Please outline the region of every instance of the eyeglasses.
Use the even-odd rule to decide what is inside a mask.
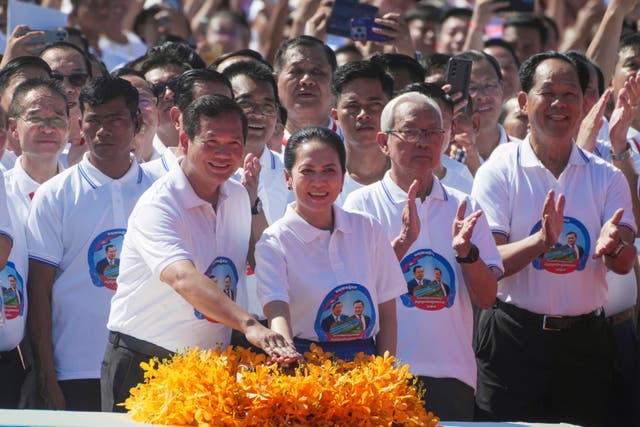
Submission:
[[[51,117],[33,116],[29,116],[27,117],[18,117],[27,123],[38,126],[45,124],[50,127],[59,128],[66,127],[68,122],[66,118],[55,116]]]
[[[54,79],[63,82],[65,78],[68,79],[69,83],[76,88],[80,88],[84,86],[88,78],[88,74],[84,73],[72,73],[68,75],[64,75],[59,73],[52,73],[51,76]]]
[[[239,101],[238,104],[245,114],[253,113],[257,113],[266,116],[275,116],[277,109],[277,105],[273,104],[266,103],[261,105],[258,105],[249,101]]]
[[[162,81],[152,84],[152,89],[155,96],[159,98],[165,95],[167,88],[171,89],[174,93],[176,90],[177,84],[181,76],[174,76],[166,81]]]
[[[496,83],[490,83],[485,85],[479,86],[469,86],[469,94],[472,98],[476,96],[481,92],[488,96],[493,96],[497,94],[501,86]]]
[[[429,142],[440,140],[443,136],[445,132],[442,128],[416,129],[408,129],[390,130],[385,132],[387,133],[396,134],[403,140],[410,143],[418,143],[423,135],[424,135],[426,141]]]

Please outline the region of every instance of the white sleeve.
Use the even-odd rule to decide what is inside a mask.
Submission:
[[[499,271],[501,276],[504,274],[504,269],[502,261],[494,239],[492,234],[485,214],[483,213],[478,219],[473,231],[472,242],[479,248],[480,257],[489,268],[493,267]],[[473,198],[467,198],[467,210],[466,215],[468,215],[482,208],[480,206]]]
[[[61,198],[59,188],[44,184],[35,194],[29,212],[27,223],[26,233],[29,258],[58,267],[64,255],[62,208],[64,202]]]
[[[277,238],[270,234],[267,229],[256,246],[255,252],[256,266],[255,272],[257,283],[257,292],[260,303],[263,307],[268,303],[272,301],[283,301],[289,303],[289,287],[287,271],[286,257]]]
[[[631,191],[626,179],[621,171],[617,170],[614,173],[607,190],[605,204],[603,211],[603,218],[601,219],[603,224],[611,218],[617,209],[623,208],[624,212],[619,224],[627,226],[636,234],[636,224],[633,212],[631,197]]]
[[[190,232],[186,229],[178,214],[161,202],[152,202],[140,209],[136,209],[134,215],[131,216],[126,237],[131,243],[147,265],[154,277],[159,278],[164,269],[175,262],[182,260],[191,260],[192,256],[185,247],[181,233]]]
[[[490,229],[492,233],[504,234],[507,238],[510,234],[510,205],[506,173],[503,169],[495,170],[492,166],[496,166],[496,161],[493,159],[480,167],[475,177],[471,194],[472,196],[482,208]]]
[[[8,202],[6,194],[5,183],[4,177],[2,171],[0,171],[0,236],[5,236],[13,242],[13,232],[11,222],[9,215],[8,206]]]
[[[371,259],[376,267],[377,271],[375,276],[377,279],[376,287],[378,303],[383,303],[394,299],[406,293],[406,282],[396,255],[393,249],[385,231],[379,223],[375,220],[371,219],[373,227],[372,232],[373,239],[369,247],[373,246],[374,253]]]

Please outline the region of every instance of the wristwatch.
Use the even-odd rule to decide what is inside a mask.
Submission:
[[[251,208],[251,214],[253,215],[257,215],[263,212],[263,208],[261,199],[258,197],[257,197],[254,204]]]
[[[479,258],[479,250],[477,246],[473,244],[472,244],[471,248],[467,256],[463,257],[456,255],[456,261],[461,264],[468,264],[476,262]]]

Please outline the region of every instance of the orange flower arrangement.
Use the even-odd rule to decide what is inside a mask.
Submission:
[[[335,359],[331,353],[325,353],[318,347],[312,346],[311,352],[305,354],[306,363],[289,370],[268,362],[266,357],[241,348],[228,348],[224,351],[201,351],[194,349],[161,362],[155,360],[140,364],[145,372],[145,382],[132,389],[125,405],[134,420],[154,424],[207,427],[229,426],[437,426],[439,419],[424,409],[407,364],[400,367],[393,356],[369,356],[359,355],[351,362]]]

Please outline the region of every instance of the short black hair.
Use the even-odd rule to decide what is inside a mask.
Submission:
[[[425,78],[425,71],[424,69],[417,60],[407,55],[395,53],[375,53],[369,60],[378,64],[388,71],[403,69],[408,72],[413,82],[422,82]]]
[[[362,78],[377,80],[380,82],[383,91],[390,99],[393,95],[393,79],[380,64],[369,60],[361,60],[347,63],[337,68],[331,79],[330,86],[333,99],[333,104],[336,105],[338,99],[345,85],[357,79]]]
[[[296,160],[296,154],[298,147],[307,142],[314,140],[318,140],[326,144],[335,151],[338,155],[342,173],[346,173],[346,152],[344,144],[340,136],[331,130],[320,126],[312,126],[302,128],[293,133],[290,137],[285,148],[284,157],[284,168],[290,175]]]
[[[20,56],[9,61],[0,71],[0,92],[4,91],[13,77],[21,72],[26,68],[34,68],[44,70],[50,77],[52,72],[50,66],[45,61],[38,57],[34,56]]]
[[[484,48],[499,47],[505,49],[513,58],[515,62],[517,67],[519,68],[521,64],[516,52],[512,45],[504,40],[499,38],[493,38],[495,39],[490,39],[484,42]]]
[[[440,100],[444,102],[449,108],[452,113],[453,111],[454,103],[450,95],[445,92],[439,85],[431,83],[423,83],[414,83],[410,84],[399,90],[396,94],[396,96],[409,92],[418,92],[426,96],[435,100]]]
[[[195,84],[209,82],[220,83],[226,86],[233,97],[233,94],[231,84],[226,76],[214,70],[204,69],[195,69],[191,70],[188,70],[179,76],[173,88],[174,92],[174,105],[176,105],[181,112],[185,111],[189,105],[194,99],[193,91]]]
[[[434,53],[425,57],[424,62],[425,77],[427,77],[441,72],[445,74],[447,69],[449,60],[453,55],[441,53]]]
[[[49,44],[39,53],[40,59],[48,51],[53,49],[68,50],[72,50],[79,54],[82,58],[89,77],[92,77],[92,70],[91,63],[85,51],[73,44],[68,42],[61,41]]]
[[[467,19],[467,20],[471,19],[473,13],[471,9],[465,8],[455,8],[455,7],[445,11],[440,18],[440,26],[447,20],[452,17],[457,17],[463,19]]]
[[[557,41],[560,37],[559,29],[557,24],[555,20],[551,17],[543,14],[538,17],[542,20],[546,30],[546,41],[548,41],[550,36],[549,32],[549,28],[554,32],[555,38]]]
[[[164,65],[177,65],[185,69],[203,69],[207,67],[204,61],[188,44],[168,41],[150,48],[147,53],[144,61],[139,65],[139,69],[145,73],[150,69],[157,68]]]
[[[408,23],[414,20],[437,22],[441,21],[442,10],[438,7],[432,4],[423,4],[419,3],[407,11],[404,16],[404,21]]]
[[[619,53],[626,48],[631,47],[640,47],[640,33],[632,33],[623,36],[620,40],[618,47],[618,53]]]
[[[82,31],[77,28],[73,27],[66,26],[61,28],[65,31],[66,31],[69,37],[79,37],[84,49],[85,53],[89,52],[89,44],[88,40]]]
[[[278,117],[282,126],[285,126],[287,122],[288,116],[288,112],[286,108],[280,104],[278,104]]]
[[[499,63],[497,61],[494,57],[489,54],[485,52],[473,50],[469,50],[461,53],[455,56],[455,58],[465,59],[470,60],[475,63],[483,61],[487,61],[491,65],[495,72],[499,81],[499,82],[503,82],[503,78]]]
[[[222,73],[229,81],[240,75],[246,76],[256,81],[265,82],[269,84],[273,90],[275,102],[278,104],[279,100],[277,84],[274,76],[272,70],[261,62],[253,60],[247,60],[234,63],[228,66]]]
[[[207,68],[212,69],[216,69],[221,63],[230,58],[237,57],[245,57],[248,59],[254,60],[263,64],[272,70],[273,66],[267,61],[264,58],[260,53],[252,49],[241,49],[236,51],[235,51],[224,54],[216,58]]]
[[[130,67],[122,67],[115,70],[111,73],[111,76],[116,77],[128,76],[131,75],[139,77],[143,79],[145,78],[143,73],[140,71]]]
[[[66,115],[69,116],[68,99],[66,95],[66,91],[62,83],[52,78],[34,78],[23,82],[17,86],[13,94],[8,113],[8,117],[20,117],[24,112],[24,107],[23,103],[26,95],[33,90],[42,88],[47,90],[64,101]]]
[[[507,29],[506,28],[511,26],[518,27],[525,27],[534,29],[538,31],[540,39],[541,45],[543,46],[546,44],[548,36],[546,27],[544,23],[541,18],[531,13],[516,13],[509,16],[504,23],[503,28]]]
[[[81,90],[79,98],[79,105],[81,113],[84,114],[86,106],[94,107],[103,104],[119,97],[123,97],[131,117],[135,119],[138,115],[139,95],[137,90],[130,82],[118,77],[105,76],[89,80]]]
[[[577,63],[582,63],[588,70],[591,66],[596,73],[597,81],[597,85],[598,95],[600,96],[604,93],[605,87],[604,75],[600,67],[595,62],[579,51],[572,50],[567,52],[566,51],[566,55]]]
[[[246,139],[247,129],[247,119],[243,111],[235,101],[225,96],[216,94],[203,96],[196,99],[190,103],[183,113],[183,129],[191,142],[200,130],[200,120],[202,116],[212,118],[218,115],[229,112],[238,114],[242,122],[242,126],[243,138]]]
[[[147,23],[146,21],[153,18],[157,13],[163,10],[161,7],[156,4],[142,10],[136,15],[133,26],[133,29],[136,34],[143,42],[147,42],[144,38],[140,27]]]
[[[322,41],[312,36],[303,35],[284,41],[277,49],[274,60],[274,69],[276,72],[280,72],[284,66],[285,58],[288,51],[300,47],[307,47],[311,48],[314,47],[322,49],[325,53],[328,62],[331,68],[332,72],[336,70],[337,64],[335,54],[333,50]]]
[[[413,267],[412,271],[414,274],[418,268],[419,270],[419,268],[424,270],[424,267],[418,264],[419,265],[414,266],[414,269]]]
[[[336,56],[341,53],[358,55],[362,58],[363,58],[363,54],[362,53],[358,48],[358,47],[353,44],[349,43],[342,46],[336,49],[335,52]]]
[[[565,54],[554,51],[549,51],[533,55],[524,62],[520,68],[519,74],[522,90],[527,94],[535,84],[535,72],[539,65],[544,61],[551,59],[558,59],[568,63],[576,70],[581,88],[583,94],[588,84],[588,70],[584,64],[578,63]]]

